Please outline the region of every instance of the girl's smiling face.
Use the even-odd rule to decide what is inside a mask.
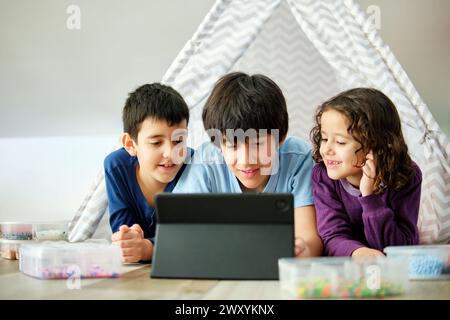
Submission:
[[[355,186],[359,186],[362,175],[361,167],[365,158],[361,149],[361,144],[352,137],[348,131],[349,122],[345,115],[333,109],[329,109],[322,113],[320,124],[321,128],[321,133],[320,154],[326,167],[328,176],[333,180],[346,179]]]

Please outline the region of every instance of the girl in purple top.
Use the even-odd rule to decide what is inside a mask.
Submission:
[[[318,109],[316,115],[316,124],[311,132],[314,148],[313,156],[317,163],[313,169],[313,193],[317,216],[318,231],[324,243],[325,254],[333,256],[372,256],[383,255],[382,251],[386,246],[397,245],[413,245],[419,242],[417,225],[422,179],[420,168],[411,160],[402,134],[399,116],[393,102],[380,91],[368,88],[356,88],[341,93],[322,104]]]

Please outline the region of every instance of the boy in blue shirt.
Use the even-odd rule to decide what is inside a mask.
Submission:
[[[310,146],[299,138],[287,137],[288,125],[288,115],[285,99],[279,87],[268,77],[261,75],[249,75],[239,72],[224,75],[216,84],[203,109],[203,123],[211,141],[204,144],[196,151],[192,164],[187,166],[173,192],[184,193],[230,192],[234,193],[247,192],[288,192],[294,194],[295,220],[295,256],[319,256],[322,251],[322,242],[317,232],[315,212],[312,193],[311,176],[313,164]]]
[[[108,197],[110,217],[110,224],[113,232],[112,242],[122,248],[123,262],[149,261],[152,257],[156,223],[154,196],[160,192],[171,192],[183,170],[187,151],[186,144],[187,126],[189,118],[189,110],[182,96],[172,88],[158,83],[143,85],[130,94],[123,109],[123,120],[124,132],[121,138],[123,147],[107,156],[104,162],[106,187]]]

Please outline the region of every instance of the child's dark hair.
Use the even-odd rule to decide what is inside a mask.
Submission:
[[[275,82],[266,76],[260,74],[250,75],[240,72],[234,72],[224,76],[217,81],[212,92],[207,100],[202,113],[203,123],[206,130],[213,129],[217,130],[224,134],[227,129],[241,129],[246,132],[249,129],[265,129],[270,130],[277,129],[279,134],[279,140],[283,139],[288,130],[288,113],[285,99],[281,90]]]
[[[375,193],[381,193],[385,187],[397,190],[407,184],[414,175],[412,160],[408,154],[408,148],[403,137],[399,115],[393,102],[384,94],[378,90],[370,88],[356,88],[341,93],[325,102],[318,108],[315,118],[315,126],[311,131],[311,138],[313,142],[313,157],[316,162],[322,162],[323,160],[320,154],[321,134],[321,117],[324,112],[331,109],[338,111],[348,119],[349,125],[347,130],[352,137],[362,145],[355,153],[362,149],[364,155],[368,154],[372,149],[377,170],[375,181]]]
[[[124,132],[128,132],[133,140],[137,141],[137,136],[142,123],[146,118],[151,117],[161,120],[166,120],[169,126],[179,123],[184,120],[189,121],[189,110],[187,105],[182,96],[174,88],[158,83],[142,85],[133,92],[130,93],[123,109],[122,118],[123,120]]]

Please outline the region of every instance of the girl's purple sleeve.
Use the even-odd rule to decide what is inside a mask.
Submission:
[[[383,201],[382,195],[377,195],[373,194],[365,197],[358,198],[363,209],[363,213],[364,233],[370,247],[382,251],[386,246],[401,245],[414,245],[419,243],[419,235],[417,225],[420,202],[422,175],[418,166],[414,165],[415,175],[408,184],[398,191],[394,191],[390,196],[390,207],[386,206],[385,201]]]
[[[352,227],[350,223],[349,218],[339,197],[336,192],[333,181],[327,176],[326,169],[322,164],[317,164],[313,169],[312,177],[313,183],[313,190],[314,202],[316,210],[318,231],[323,241],[326,255],[335,256],[351,256],[352,252],[361,247],[366,247],[363,243],[353,239],[352,234]]]

